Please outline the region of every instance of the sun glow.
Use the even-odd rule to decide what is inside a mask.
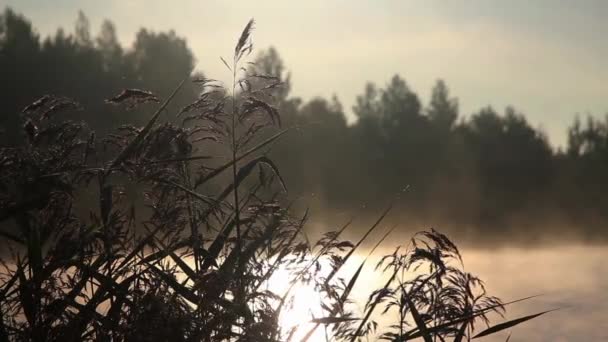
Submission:
[[[321,306],[322,296],[314,287],[313,283],[305,284],[299,281],[291,290],[284,308],[279,317],[279,324],[281,327],[282,334],[286,337],[292,334],[291,341],[299,341],[316,325],[311,320],[322,316],[323,312]],[[281,295],[288,291],[290,286],[290,281],[293,277],[293,273],[289,270],[284,268],[279,268],[273,274],[268,283],[268,289],[277,294]],[[319,326],[314,332],[308,341],[320,341],[324,340],[324,326]]]

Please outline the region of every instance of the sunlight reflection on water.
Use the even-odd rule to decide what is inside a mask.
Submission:
[[[563,308],[525,323],[512,329],[511,341],[608,341],[608,249],[603,247],[572,246],[570,247],[550,247],[535,249],[506,248],[493,250],[476,250],[466,249],[462,251],[466,271],[477,275],[485,281],[489,294],[498,296],[505,301],[541,294],[542,296],[507,307],[506,319],[511,319],[555,308]],[[300,288],[294,307],[281,320],[282,324],[291,326],[309,320],[312,312],[319,312],[318,298],[313,289]],[[378,258],[374,258],[367,266],[352,295],[361,308],[371,290],[382,286],[384,278],[372,270]],[[340,275],[348,278],[362,260],[358,257],[350,260]],[[485,337],[483,341],[505,341],[510,331],[504,331],[493,336]],[[321,341],[325,338],[320,328],[310,341]],[[381,324],[389,323],[392,317],[383,317],[377,318]],[[497,316],[492,316],[492,323],[497,324],[503,320]],[[374,253],[379,256],[394,250],[388,249]],[[485,329],[483,325],[478,325],[479,331]]]
[[[314,288],[313,284],[302,284],[300,283],[291,291],[292,295],[284,310],[279,317],[279,323],[283,331],[286,335],[291,329],[298,328],[292,336],[292,341],[300,341],[314,325],[309,321],[314,317],[321,317],[323,311],[321,307],[321,296]],[[292,277],[292,272],[286,269],[279,267],[269,279],[268,288],[278,294],[283,294],[289,289],[289,281]],[[311,336],[310,341],[324,341],[324,334],[322,329],[316,329],[313,335]]]
[[[608,262],[608,249],[604,247],[571,246],[569,247],[550,247],[535,249],[508,248],[492,250],[477,250],[465,249],[461,251],[463,255],[465,270],[478,276],[485,281],[489,294],[498,296],[505,301],[541,294],[542,296],[507,307],[506,320],[555,308],[561,309],[520,325],[512,329],[511,341],[608,341]],[[372,286],[377,287],[381,286],[381,281],[366,282],[366,290],[362,285],[355,289],[355,296],[361,299],[365,298],[364,293],[368,293]],[[481,340],[490,342],[499,341],[504,342],[510,332],[506,331]],[[492,317],[494,324],[501,322],[501,317]],[[387,249],[376,254],[389,253],[393,250]],[[486,327],[478,326],[481,330]]]
[[[489,295],[495,295],[506,301],[536,295],[542,296],[507,307],[506,320],[556,308],[561,309],[520,325],[512,329],[511,341],[608,341],[608,253],[608,248],[604,247],[579,245],[566,247],[548,247],[532,249],[516,248],[505,248],[490,250],[478,250],[467,248],[461,250],[466,271],[478,276],[485,282]],[[323,317],[320,302],[321,298],[312,285],[299,285],[292,291],[293,300],[279,318],[284,332],[297,325],[301,325],[292,341],[298,341],[314,325],[309,322],[314,317]],[[359,317],[370,292],[383,286],[386,277],[373,270],[381,255],[393,253],[393,247],[377,251],[368,262],[351,295],[359,311],[355,310],[355,316]],[[290,271],[279,268],[269,281],[268,288],[278,294],[283,294],[289,285]],[[338,275],[348,279],[364,258],[354,254]],[[491,342],[505,341],[510,331],[505,331],[480,340]],[[317,329],[309,341],[325,341],[325,335],[322,327]],[[392,323],[397,318],[385,315],[377,318],[381,326]],[[492,316],[492,324],[501,323],[500,317]],[[483,330],[481,324],[478,329]]]

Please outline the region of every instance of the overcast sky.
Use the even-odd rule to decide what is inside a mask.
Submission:
[[[60,26],[71,30],[79,8],[89,17],[95,35],[104,17],[114,21],[122,44],[130,46],[139,27],[161,30],[175,29],[178,34],[186,38],[198,61],[198,68],[211,77],[222,79],[225,72],[218,55],[229,55],[243,27],[252,16],[257,20],[254,43],[258,49],[273,45],[278,49],[292,73],[294,95],[304,97],[338,95],[349,116],[356,95],[361,93],[367,80],[383,86],[394,73],[399,73],[426,103],[431,87],[437,78],[443,78],[460,101],[462,114],[468,114],[488,104],[500,109],[509,104],[524,112],[535,127],[542,127],[548,134],[553,144],[564,144],[567,130],[576,113],[604,116],[608,108],[608,0],[535,0],[390,1],[328,0],[277,1],[131,0],[0,0],[0,5],[5,4],[26,15],[43,36],[52,33]]]

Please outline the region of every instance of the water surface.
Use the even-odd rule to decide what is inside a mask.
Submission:
[[[478,276],[485,281],[488,293],[507,301],[538,294],[542,296],[508,306],[505,319],[511,319],[543,311],[558,308],[562,309],[536,318],[511,329],[511,341],[608,341],[608,262],[608,247],[577,245],[565,247],[544,247],[532,249],[514,248],[503,248],[491,250],[477,250],[466,248],[461,251],[464,260],[465,270]],[[482,341],[506,341],[510,331],[506,331],[479,340]],[[380,280],[368,273],[369,277],[363,282],[369,285],[382,286]],[[359,286],[355,297],[364,300],[365,296],[364,286]],[[493,325],[504,321],[499,316],[493,316]],[[389,253],[393,250],[386,249],[384,253]],[[480,330],[486,327],[479,325]]]

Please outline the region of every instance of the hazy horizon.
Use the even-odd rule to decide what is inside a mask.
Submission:
[[[279,341],[446,340],[458,341],[488,336],[488,342],[527,339],[538,341],[607,340],[608,301],[608,86],[607,0],[482,1],[263,1],[57,0],[0,0],[0,120],[0,341]]]
[[[507,3],[498,1],[440,2],[387,1],[380,7],[377,2],[353,1],[289,3],[273,1],[261,2],[182,1],[177,5],[161,1],[111,1],[105,2],[64,0],[41,3],[31,0],[1,1],[0,6],[9,6],[29,18],[42,36],[53,34],[60,26],[71,32],[80,8],[90,20],[93,35],[97,33],[103,19],[110,19],[116,24],[118,37],[123,46],[130,46],[141,26],[157,31],[174,29],[178,35],[185,38],[197,59],[197,69],[221,79],[226,73],[218,54],[229,55],[242,26],[252,17],[256,19],[255,45],[257,50],[272,46],[277,48],[292,75],[293,94],[307,100],[316,96],[329,97],[335,93],[342,103],[348,119],[353,120],[352,106],[368,80],[384,87],[394,73],[400,74],[421,97],[427,104],[432,86],[438,78],[444,79],[459,101],[462,115],[466,116],[490,104],[500,111],[509,104],[524,113],[532,125],[545,131],[553,146],[565,146],[566,130],[577,113],[603,117],[608,110],[605,100],[608,90],[603,83],[608,77],[603,58],[608,54],[608,42],[604,39],[608,26],[602,15],[608,12],[608,3],[601,1],[515,1]]]

